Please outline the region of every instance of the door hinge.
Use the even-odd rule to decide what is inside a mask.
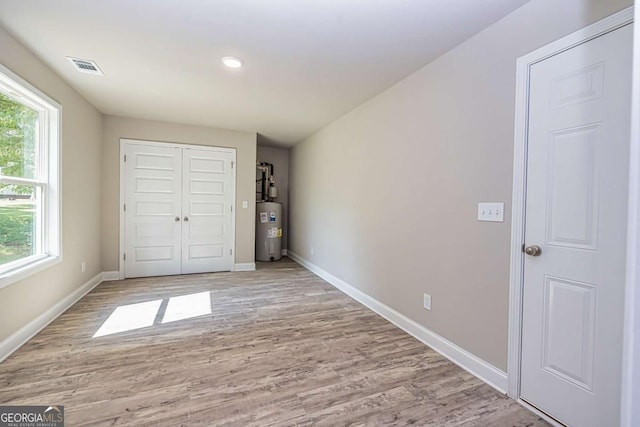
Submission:
[[[124,253],[123,256],[123,260],[126,261],[126,253]]]
[[[233,170],[234,166],[234,161],[231,161],[231,167]]]
[[[231,205],[231,212],[233,212],[233,205]]]
[[[124,162],[128,161],[127,160],[127,156],[125,153],[124,158]]]
[[[230,255],[233,255],[233,249],[230,249]]]
[[[126,213],[126,202],[124,205],[124,210]]]

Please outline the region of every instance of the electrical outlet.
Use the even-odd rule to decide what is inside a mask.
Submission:
[[[423,306],[425,309],[430,311],[431,309],[431,295],[427,294],[424,294],[423,297]]]
[[[86,269],[86,262],[84,261],[82,262],[81,263],[81,272],[84,273]]]
[[[248,201],[244,200],[243,202],[242,200],[242,207],[243,209],[247,209],[248,207]]]

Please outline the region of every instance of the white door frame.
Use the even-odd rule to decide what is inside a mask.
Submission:
[[[508,395],[531,409],[531,406],[520,400],[520,362],[521,358],[524,270],[524,255],[522,251],[524,240],[526,189],[526,172],[527,158],[530,72],[532,65],[633,22],[633,6],[619,12],[526,55],[517,60],[514,159],[512,209],[510,295],[509,308],[508,373]],[[631,162],[631,170],[637,172],[640,166]]]
[[[125,149],[126,144],[131,144],[161,147],[184,148],[231,153],[233,157],[234,170],[233,179],[231,190],[233,194],[233,214],[231,215],[232,227],[232,244],[234,261],[232,267],[232,272],[235,268],[236,250],[236,222],[235,218],[236,214],[237,197],[236,188],[237,172],[236,149],[232,148],[178,143],[143,140],[139,140],[127,138],[120,138],[119,167],[120,171],[119,175],[120,179],[119,210],[119,256],[118,260],[119,266],[119,280],[125,279],[125,264],[123,259],[125,251],[125,217],[124,213],[125,193],[126,186],[124,161]]]
[[[638,260],[640,256],[640,110],[640,30],[636,26],[634,33],[634,64],[632,98],[632,121],[630,157],[629,208],[626,282],[623,363],[621,427],[627,427],[640,426],[640,407],[637,403],[640,398],[640,264]],[[636,22],[640,22],[640,8],[636,8],[635,12]]]

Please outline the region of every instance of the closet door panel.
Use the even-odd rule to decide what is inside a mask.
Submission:
[[[233,154],[229,152],[184,148],[182,160],[182,213],[182,273],[195,273],[233,270],[233,257],[232,253],[233,235],[232,222],[234,195]]]
[[[125,181],[125,278],[168,275],[181,274],[182,204],[182,152],[180,148],[145,145],[126,144]]]

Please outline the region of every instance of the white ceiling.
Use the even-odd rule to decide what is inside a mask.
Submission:
[[[522,5],[529,0],[129,0],[0,0],[0,24],[38,55],[102,112],[106,114],[259,132],[271,144],[291,145],[308,136]],[[80,74],[64,56],[95,60],[105,73],[104,77]],[[240,57],[246,66],[239,70],[228,70],[221,64],[220,57],[229,55]]]

